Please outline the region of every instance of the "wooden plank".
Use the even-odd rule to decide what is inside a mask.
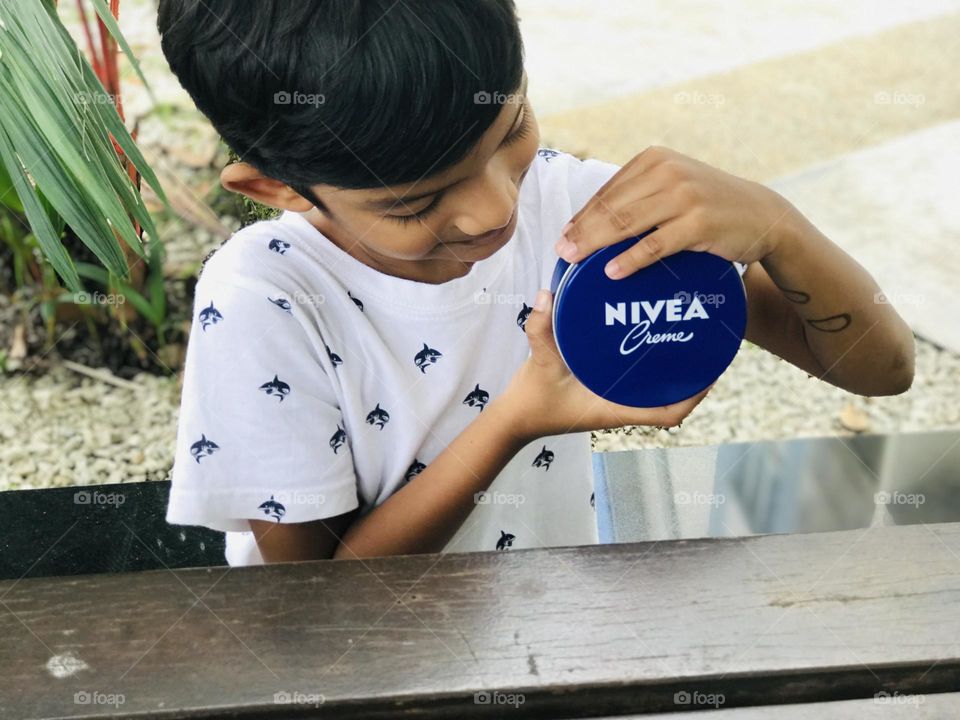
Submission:
[[[437,718],[506,716],[504,704],[476,702],[476,693],[518,694],[509,717],[594,717],[610,714],[675,711],[675,692],[724,693],[725,707],[869,698],[880,690],[903,694],[960,691],[960,524],[939,524],[802,535],[781,535],[483,553],[415,556],[357,561],[327,561],[242,568],[211,568],[0,582],[0,717],[290,717],[367,718],[410,716]],[[279,693],[301,693],[320,707],[285,704]]]
[[[885,696],[868,699],[828,702],[713,710],[703,711],[694,716],[698,720],[785,720],[861,720],[872,717],[881,717],[885,720],[945,720],[960,717],[960,693],[943,693],[942,694]],[[653,715],[610,716],[599,720],[675,720],[679,717],[676,713],[662,714],[658,713]]]

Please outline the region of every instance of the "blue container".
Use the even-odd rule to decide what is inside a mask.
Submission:
[[[575,377],[594,393],[615,403],[636,407],[658,407],[682,401],[709,387],[731,363],[741,345],[746,325],[746,295],[743,281],[734,264],[718,256],[703,252],[681,251],[618,281],[609,279],[604,272],[606,264],[652,231],[602,249],[573,266],[560,258],[550,286],[554,296],[553,328],[561,356]]]

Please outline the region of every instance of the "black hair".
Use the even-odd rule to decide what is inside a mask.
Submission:
[[[325,183],[345,190],[407,184],[444,171],[463,160],[497,118],[502,107],[497,98],[519,91],[523,73],[523,49],[514,0],[199,0],[160,0],[158,23],[164,53],[173,71],[196,104],[241,159],[313,199],[308,186]]]

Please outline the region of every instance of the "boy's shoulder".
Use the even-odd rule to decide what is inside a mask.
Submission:
[[[212,283],[223,283],[260,290],[274,290],[288,284],[291,278],[290,270],[295,264],[290,262],[289,267],[283,267],[282,261],[290,257],[297,242],[298,230],[289,220],[288,213],[272,218],[259,220],[238,230],[217,247],[208,253],[202,262],[197,285],[206,285]]]

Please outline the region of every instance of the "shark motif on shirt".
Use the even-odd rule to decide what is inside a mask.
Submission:
[[[509,549],[516,538],[515,535],[505,532],[501,530],[501,535],[496,545],[496,550],[501,551]]]
[[[545,444],[540,453],[537,455],[532,464],[533,467],[544,467],[545,470],[549,470],[550,465],[554,459],[554,452],[547,450]]]
[[[215,307],[212,300],[209,306],[200,311],[199,316],[199,320],[202,330],[205,331],[208,326],[219,323],[223,320],[223,316]]]
[[[272,381],[263,384],[258,388],[263,391],[268,395],[277,396],[281,403],[290,392],[291,388],[287,383],[279,380],[277,375],[275,375]]]
[[[590,499],[590,503],[591,507],[595,508],[595,493],[591,493]]]
[[[270,250],[282,255],[285,255],[286,251],[291,247],[291,243],[278,239],[272,239],[269,243],[268,247]]]
[[[218,445],[210,440],[206,439],[205,434],[202,434],[201,439],[191,445],[190,450],[191,455],[195,458],[196,461],[199,465],[201,458],[209,456],[220,449]]]
[[[263,511],[266,516],[275,518],[278,523],[285,514],[286,510],[284,505],[274,499],[274,495],[271,495],[270,499],[261,503],[258,507],[259,510]]]
[[[442,357],[442,353],[437,350],[431,348],[424,342],[423,349],[416,354],[414,360],[417,367],[425,374],[428,366],[436,363],[439,358]]]
[[[533,308],[529,306],[524,302],[523,307],[517,317],[517,324],[525,333],[525,325],[529,317],[532,312]]]
[[[347,436],[345,429],[341,428],[338,423],[337,430],[331,437],[329,441],[330,446],[336,454],[340,447],[346,442]]]
[[[561,155],[561,153],[555,150],[547,148],[543,148],[537,151],[538,156],[542,158],[547,162],[549,162],[553,159]]]
[[[364,311],[364,306],[361,300],[353,296],[349,290],[347,292],[348,296],[361,311]]]
[[[273,299],[268,296],[268,300],[280,308],[292,315],[292,306],[290,302],[285,298],[281,298]]]
[[[415,458],[407,470],[404,476],[404,481],[409,482],[414,477],[422,472],[426,467],[426,465],[420,462]]]
[[[329,358],[334,367],[336,367],[342,364],[342,358],[331,350],[326,344],[325,348]]]
[[[388,412],[380,407],[378,403],[374,409],[366,416],[366,422],[371,425],[375,425],[382,430],[386,423],[389,421],[390,417]]]
[[[481,411],[482,411],[489,400],[489,393],[480,388],[479,384],[477,384],[472,392],[470,392],[462,402],[462,403],[471,407],[479,407]]]

